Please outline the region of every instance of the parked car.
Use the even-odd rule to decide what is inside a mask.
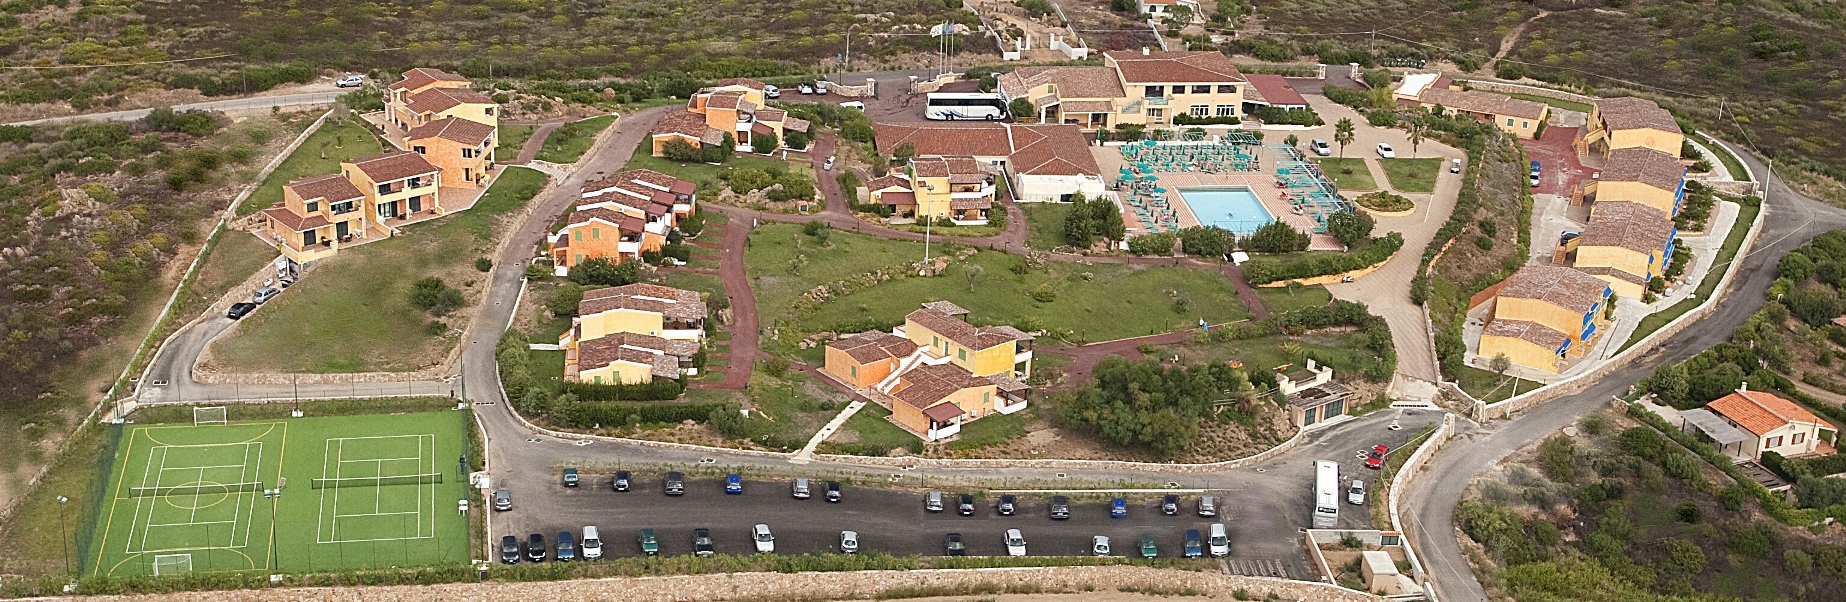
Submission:
[[[1201,517],[1216,517],[1216,506],[1214,497],[1207,495],[1200,498],[1197,509],[1197,514]]]
[[[1070,518],[1070,506],[1068,497],[1061,495],[1057,495],[1052,497],[1049,503],[1049,511],[1051,519],[1061,520]]]
[[[926,493],[924,504],[926,511],[933,513],[941,513],[944,509],[943,496],[941,492],[935,491],[930,491]]]
[[[766,98],[775,99],[780,98],[781,92],[779,88],[773,85],[768,85],[766,84],[764,88],[764,94]]]
[[[1012,494],[1002,494],[998,506],[998,513],[1003,516],[1012,516],[1017,512],[1016,497]]]
[[[1097,535],[1092,538],[1092,551],[1095,556],[1108,556],[1110,553],[1110,539],[1106,536]]]
[[[562,484],[567,487],[577,487],[579,483],[579,474],[576,468],[564,468],[562,476]]]
[[[944,539],[945,551],[945,555],[950,556],[964,556],[966,551],[965,543],[961,534],[957,533],[947,533]]]
[[[336,81],[336,87],[341,88],[356,87],[360,87],[364,85],[364,80],[363,76],[354,74],[345,76]]]
[[[584,526],[581,541],[579,545],[582,555],[585,560],[593,560],[601,558],[602,554],[602,546],[596,526]]]
[[[1347,493],[1347,500],[1349,504],[1358,505],[1362,505],[1365,503],[1366,495],[1363,481],[1358,479],[1353,479]]]
[[[270,287],[264,287],[255,291],[252,296],[252,302],[259,305],[262,304],[278,295],[280,291],[278,289]]]
[[[1461,158],[1454,158],[1450,160],[1449,169],[1449,173],[1461,173],[1463,165]]]
[[[1332,155],[1332,149],[1326,140],[1322,139],[1313,139],[1310,143],[1310,150],[1316,155],[1324,157]]]
[[[497,511],[506,511],[512,509],[512,501],[510,491],[506,489],[498,489],[494,495],[494,509]]]
[[[568,562],[576,559],[576,546],[573,540],[573,536],[569,531],[559,533],[556,545],[556,559],[560,562]]]
[[[671,471],[666,474],[664,481],[664,490],[666,495],[673,496],[683,495],[685,488],[683,474],[677,471]]]
[[[1176,516],[1179,512],[1179,496],[1172,494],[1168,494],[1163,497],[1161,508],[1163,514],[1169,516]]]
[[[757,524],[752,527],[751,536],[757,553],[774,553],[774,538],[768,525],[766,524]]]
[[[807,83],[803,83],[798,86],[799,93],[803,95],[811,95],[815,93],[814,87]]]
[[[645,528],[638,531],[637,541],[640,549],[643,554],[647,556],[653,556],[658,554],[659,550],[658,540],[654,530],[650,528]]]
[[[794,479],[791,490],[792,497],[796,499],[808,499],[811,495],[809,480],[804,477],[799,477]]]
[[[1539,185],[1541,177],[1541,165],[1539,161],[1532,161],[1530,165],[1529,176],[1529,183],[1531,187],[1536,187]]]
[[[740,474],[729,474],[726,478],[724,488],[725,494],[739,495],[744,492]]]
[[[539,533],[534,533],[529,535],[526,548],[526,556],[528,561],[535,562],[544,562],[548,554],[548,548],[545,542],[543,535]]]
[[[858,535],[855,531],[846,530],[841,532],[840,545],[841,552],[847,554],[852,554],[857,552],[859,548]]]
[[[1395,158],[1395,152],[1392,146],[1387,143],[1379,143],[1376,148],[1376,152],[1383,158]]]
[[[1188,529],[1184,534],[1183,555],[1187,558],[1197,558],[1202,556],[1202,541],[1200,533],[1197,529]]]
[[[819,80],[814,83],[814,90],[816,95],[825,95],[829,93],[829,82],[823,80]]]
[[[975,513],[974,499],[972,495],[968,494],[961,494],[958,499],[958,514],[965,516],[971,516]]]
[[[1157,546],[1154,537],[1152,533],[1142,533],[1140,540],[1140,552],[1144,558],[1155,558],[1158,554]]]
[[[511,535],[507,535],[503,537],[501,545],[501,562],[505,564],[516,564],[520,558],[520,545],[516,536]]]
[[[1388,445],[1380,444],[1374,447],[1368,454],[1364,462],[1365,467],[1372,469],[1382,469],[1388,449]]]
[[[835,503],[842,501],[842,493],[841,484],[836,481],[830,481],[826,484],[825,501]]]
[[[710,556],[715,553],[713,542],[709,529],[701,528],[694,530],[693,543],[696,556]]]
[[[246,302],[239,302],[232,304],[226,314],[226,317],[235,320],[240,319],[253,311],[258,306],[254,303]]]
[[[1228,555],[1230,542],[1229,541],[1225,526],[1221,523],[1212,523],[1209,528],[1210,533],[1208,542],[1209,548],[1209,553],[1211,557],[1218,558]]]
[[[836,156],[829,156],[825,161],[823,165],[823,169],[827,171],[831,171],[835,163]]]
[[[630,490],[630,481],[631,475],[629,471],[622,470],[616,472],[612,480],[612,490],[618,492],[625,492]]]
[[[1111,518],[1126,518],[1128,513],[1127,508],[1127,504],[1125,498],[1118,497],[1113,499],[1111,503],[1110,514]]]
[[[1020,530],[1018,529],[1009,529],[1005,531],[1004,542],[1009,556],[1026,556],[1028,552],[1026,548],[1027,544]]]

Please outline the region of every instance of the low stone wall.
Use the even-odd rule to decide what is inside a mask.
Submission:
[[[876,457],[815,454],[814,458],[819,461],[876,466],[928,468],[978,469],[1123,470],[1172,473],[1201,473],[1218,472],[1264,461],[1291,449],[1302,441],[1311,429],[1298,431],[1295,435],[1274,447],[1250,456],[1214,463],[1190,464],[1175,464],[1106,460],[1031,459],[942,459],[911,457]]]
[[[1392,528],[1404,533],[1407,540],[1409,531],[1401,520],[1399,511],[1401,498],[1410,481],[1434,453],[1447,443],[1455,429],[1455,413],[1446,413],[1441,424],[1430,436],[1398,469],[1391,482],[1388,495],[1389,513]],[[1406,544],[1403,549],[1407,559],[1412,566],[1414,576],[1420,581],[1424,580],[1426,574],[1411,546]]]
[[[833,592],[846,598],[875,599],[882,594],[935,589],[944,593],[1067,592],[1138,590],[1153,592],[1195,591],[1225,599],[1242,589],[1251,600],[1275,596],[1279,599],[1322,602],[1383,602],[1386,598],[1329,584],[1133,566],[1105,566],[806,573],[741,573],[685,576],[635,577],[542,582],[463,583],[422,586],[269,589],[220,592],[194,592],[141,596],[98,596],[89,599],[117,601],[262,601],[279,600],[354,601],[429,599],[480,600],[514,598],[566,602],[597,600],[657,601],[780,600],[809,600],[821,592]]]
[[[1511,93],[1526,94],[1588,104],[1593,104],[1599,99],[1595,97],[1559,90],[1541,87],[1518,84],[1480,80],[1463,80],[1462,83],[1475,90],[1503,93]]]

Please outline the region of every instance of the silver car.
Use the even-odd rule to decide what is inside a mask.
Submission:
[[[1111,554],[1110,543],[1110,539],[1106,536],[1097,535],[1093,537],[1092,544],[1092,550],[1095,556],[1107,556]]]
[[[359,87],[364,85],[364,78],[360,75],[348,75],[337,80],[336,86],[340,88]]]
[[[850,554],[856,553],[859,549],[858,534],[854,531],[847,530],[841,532],[840,547],[841,553]]]

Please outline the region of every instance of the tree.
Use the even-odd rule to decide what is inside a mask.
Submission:
[[[1106,198],[1099,198],[1089,202],[1089,207],[1096,234],[1106,240],[1112,245],[1126,239],[1126,227],[1115,204]]]
[[[1234,249],[1236,236],[1233,232],[1216,226],[1189,227],[1180,232],[1182,251],[1188,254],[1222,259]]]
[[[972,293],[975,291],[977,281],[984,272],[984,268],[977,264],[968,264],[964,266],[964,271],[966,275],[968,284],[968,291]]]
[[[1539,445],[1538,458],[1541,471],[1551,480],[1558,483],[1569,484],[1575,476],[1576,451],[1570,438],[1562,436],[1552,436]]]
[[[1260,227],[1248,237],[1241,240],[1244,248],[1261,253],[1282,253],[1306,250],[1311,237],[1285,222],[1275,221]]]
[[[1823,288],[1809,286],[1790,291],[1782,296],[1780,302],[1789,309],[1789,313],[1806,324],[1816,327],[1823,326],[1841,314],[1841,302],[1832,292]]]
[[[1368,239],[1375,225],[1374,219],[1368,214],[1357,212],[1337,212],[1327,218],[1326,231],[1337,239],[1344,245],[1350,248]]]
[[[774,133],[767,133],[753,135],[751,141],[752,149],[758,154],[768,154],[772,153],[779,147],[780,141]]]
[[[1088,210],[1087,201],[1081,193],[1073,194],[1071,211],[1065,216],[1063,234],[1066,243],[1079,248],[1086,248],[1091,245],[1096,234],[1091,221],[1091,214]]]
[[[1290,147],[1294,147],[1298,146],[1299,139],[1296,134],[1289,134],[1285,139],[1286,145]]]
[[[607,258],[596,257],[586,260],[569,269],[569,277],[571,281],[581,285],[612,286],[620,286],[633,283],[639,280],[639,269],[638,262],[631,261],[617,262]]]
[[[1505,374],[1512,366],[1510,359],[1505,353],[1497,353],[1490,361],[1489,368],[1504,381]]]
[[[1355,125],[1350,118],[1342,118],[1336,122],[1335,127],[1334,141],[1340,146],[1339,155],[1343,158],[1344,146],[1351,143],[1355,140]]]
[[[896,147],[892,152],[892,158],[894,163],[907,163],[917,155],[916,147],[911,142],[904,142]]]
[[[1176,4],[1171,6],[1167,11],[1166,21],[1169,23],[1183,24],[1190,24],[1195,20],[1195,16],[1190,7]]]
[[[1406,122],[1408,141],[1412,147],[1412,158],[1416,157],[1418,148],[1423,138],[1428,126],[1426,120],[1421,113],[1419,113]]]
[[[1667,403],[1674,405],[1678,402],[1685,400],[1688,393],[1689,383],[1685,368],[1680,362],[1659,367],[1642,383],[1647,391],[1651,392]]]
[[[791,149],[802,150],[807,148],[812,140],[812,136],[809,132],[789,130],[785,132],[784,145]]]
[[[1034,120],[1038,117],[1038,113],[1037,109],[1031,101],[1025,97],[1021,97],[1010,102],[1008,106],[1008,111],[1016,121],[1021,121],[1029,118]]]
[[[462,306],[464,301],[461,291],[448,286],[441,278],[432,276],[417,280],[413,285],[409,295],[409,301],[412,306],[438,317],[443,316]]]
[[[1777,264],[1777,272],[1778,276],[1787,278],[1792,281],[1798,283],[1807,279],[1814,274],[1815,263],[1803,253],[1791,252],[1780,259]]]

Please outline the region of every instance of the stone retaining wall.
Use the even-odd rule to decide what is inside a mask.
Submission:
[[[1548,88],[1510,83],[1479,80],[1463,80],[1462,83],[1475,90],[1503,93],[1511,93],[1526,94],[1594,105],[1598,98],[1570,92]]]
[[[946,593],[997,590],[1060,592],[1107,591],[1123,589],[1168,592],[1190,590],[1225,598],[1242,589],[1254,600],[1276,595],[1279,599],[1322,602],[1383,602],[1386,598],[1329,584],[1133,566],[1105,566],[806,573],[742,573],[684,576],[612,578],[565,581],[510,583],[463,583],[422,586],[269,589],[220,592],[194,592],[141,596],[97,596],[89,599],[103,601],[356,601],[429,599],[480,600],[517,598],[564,602],[598,600],[656,601],[779,600],[812,600],[817,596],[873,599],[882,594],[922,588],[940,589]]]
[[[1400,500],[1410,481],[1434,453],[1447,443],[1454,431],[1456,416],[1452,413],[1445,413],[1442,423],[1430,436],[1398,469],[1390,485],[1388,494],[1389,516],[1392,528],[1404,533],[1407,539],[1410,531],[1400,518]],[[1426,572],[1412,549],[1412,545],[1405,544],[1403,549],[1408,560],[1412,566],[1414,576],[1420,581],[1425,578]]]

